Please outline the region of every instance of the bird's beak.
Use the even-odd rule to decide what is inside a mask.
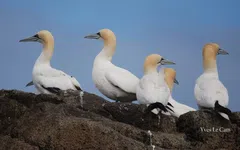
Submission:
[[[84,38],[91,39],[99,39],[100,38],[100,34],[98,33],[94,33],[96,34],[91,34],[84,37]]]
[[[32,81],[28,83],[27,82],[26,87],[34,85],[33,81]]]
[[[175,63],[171,61],[164,59],[161,61],[162,66],[163,65],[174,65]]]
[[[218,55],[228,55],[230,54],[226,51],[222,49],[219,49],[218,51]]]
[[[36,35],[34,35],[34,36],[23,39],[18,42],[36,42],[40,40],[38,36]]]
[[[179,85],[179,83],[175,77],[174,82],[175,84]]]

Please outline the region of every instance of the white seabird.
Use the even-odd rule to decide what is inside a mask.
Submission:
[[[32,81],[25,86],[29,86],[33,83],[38,91],[39,93],[50,94],[59,94],[60,90],[67,90],[71,89],[72,90],[76,90],[80,91],[80,95],[84,94],[79,83],[75,78],[63,72],[63,71],[52,68],[50,64],[50,61],[52,57],[54,49],[54,39],[52,35],[49,31],[45,30],[42,30],[35,35],[31,37],[20,40],[20,42],[38,42],[42,44],[43,45],[43,49],[41,54],[36,61],[34,66],[33,68],[32,77],[33,77]]]
[[[148,108],[146,109],[146,113],[148,113],[154,109],[157,108],[164,111],[164,112],[168,112],[165,106],[167,105],[170,94],[170,91],[165,81],[164,80],[164,71],[157,72],[157,67],[160,65],[175,64],[175,63],[165,59],[161,56],[157,54],[152,54],[148,56],[147,56],[144,63],[144,75],[141,79],[137,87],[137,98],[139,103],[148,105]]]
[[[136,87],[139,81],[139,78],[138,78],[130,72],[124,69],[114,65],[111,61],[115,51],[116,45],[116,37],[112,31],[108,29],[103,29],[98,32],[99,33],[89,35],[84,37],[84,38],[91,39],[100,39],[104,41],[104,46],[100,53],[96,56],[94,62],[93,66],[92,75],[93,81],[98,90],[104,95],[110,99],[122,102],[130,102],[136,100]]]
[[[181,115],[186,113],[190,111],[196,111],[195,109],[186,105],[180,103],[176,101],[172,98],[172,95],[170,95],[167,106],[166,107],[168,111],[172,116],[179,117]],[[172,88],[173,90],[174,83],[179,84],[179,83],[176,78],[176,71],[174,69],[170,68],[164,68],[165,76],[165,81],[167,84],[172,94]]]
[[[213,108],[223,117],[228,120],[229,120],[229,116],[232,112],[227,108],[229,100],[228,91],[219,79],[216,60],[216,56],[219,55],[226,55],[229,53],[224,50],[220,49],[219,45],[215,43],[207,43],[203,48],[203,54],[202,52],[203,58],[203,65],[204,71],[203,73],[196,81],[194,92],[199,108],[203,109],[204,108]]]

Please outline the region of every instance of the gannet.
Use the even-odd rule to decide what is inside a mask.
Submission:
[[[170,95],[169,98],[168,103],[166,107],[168,111],[172,116],[179,117],[181,115],[186,113],[190,111],[195,111],[195,109],[186,105],[180,103],[176,101],[172,98],[172,95]],[[174,83],[179,84],[179,83],[176,78],[176,71],[174,69],[170,68],[164,68],[165,76],[165,81],[167,84],[169,88],[171,93],[172,93],[172,88],[173,90]]]
[[[152,54],[148,56],[147,56],[144,63],[144,76],[141,78],[136,90],[137,98],[139,103],[141,104],[145,104],[149,107],[146,109],[146,113],[148,113],[154,109],[157,108],[164,111],[165,113],[168,110],[164,107],[167,105],[170,94],[170,91],[165,81],[164,80],[164,72],[162,68],[160,72],[157,72],[157,67],[161,65],[174,64],[176,64],[175,63],[165,59],[161,56],[157,54]]]
[[[116,37],[112,31],[108,29],[103,29],[98,32],[98,33],[85,36],[84,38],[91,39],[100,39],[104,41],[104,46],[100,53],[96,56],[93,64],[92,77],[94,83],[97,88],[102,94],[111,99],[114,100],[122,102],[130,102],[136,100],[136,87],[139,81],[139,78],[138,78],[130,72],[124,69],[114,65],[111,61],[115,51],[116,45]]]
[[[78,81],[73,77],[63,72],[63,71],[52,68],[50,64],[50,61],[52,57],[54,49],[54,39],[52,35],[49,31],[45,30],[43,30],[31,37],[20,40],[20,42],[38,42],[42,44],[43,45],[43,49],[41,54],[36,61],[32,72],[32,81],[27,84],[26,86],[31,86],[32,82],[34,84],[39,93],[50,94],[59,94],[60,90],[64,90],[63,91],[71,89],[80,91],[80,95],[84,95],[81,87]]]
[[[219,79],[216,60],[216,56],[219,55],[226,55],[229,53],[228,52],[222,49],[220,49],[219,45],[215,43],[207,43],[203,48],[202,57],[203,55],[203,65],[204,71],[203,73],[196,81],[194,92],[197,103],[200,109],[207,108],[213,108],[223,117],[228,120],[229,120],[229,115],[231,115],[231,111],[227,108],[229,99],[228,92],[224,85],[222,83]]]

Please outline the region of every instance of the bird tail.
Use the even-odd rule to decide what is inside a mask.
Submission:
[[[229,116],[232,116],[232,114],[231,110],[227,108],[220,105],[218,101],[217,102],[216,100],[214,109],[224,118],[228,120],[229,120]]]

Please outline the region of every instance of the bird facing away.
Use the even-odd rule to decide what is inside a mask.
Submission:
[[[170,94],[170,91],[165,81],[164,80],[164,72],[162,68],[160,72],[157,71],[157,67],[161,65],[174,64],[176,64],[175,63],[165,59],[161,56],[157,54],[152,54],[148,56],[147,56],[144,63],[144,75],[141,79],[137,87],[137,98],[140,104],[144,104],[148,105],[148,108],[146,109],[146,113],[148,113],[154,109],[157,108],[164,111],[164,112],[168,112],[165,106],[167,105]]]
[[[63,71],[52,68],[50,64],[50,61],[52,57],[54,49],[54,39],[52,35],[49,31],[45,30],[43,30],[31,37],[20,40],[20,42],[38,42],[42,44],[43,48],[42,52],[36,61],[32,72],[32,81],[27,84],[26,86],[31,86],[33,83],[39,93],[48,94],[59,94],[59,93],[62,89],[63,91],[71,89],[72,90],[76,90],[80,91],[80,94],[83,94],[83,92],[78,81],[73,77],[63,72]]]
[[[179,117],[181,115],[186,113],[190,111],[196,111],[195,109],[186,105],[180,103],[176,101],[172,98],[172,95],[170,95],[167,106],[166,107],[168,111],[172,116]],[[164,68],[165,77],[165,81],[167,84],[169,88],[171,93],[172,93],[172,88],[173,90],[174,83],[179,84],[179,83],[176,78],[176,71],[174,69],[170,68]]]
[[[196,81],[194,92],[197,103],[200,109],[209,108],[213,108],[223,117],[228,120],[229,120],[229,116],[231,113],[230,109],[225,108],[228,106],[229,98],[227,89],[225,87],[219,79],[217,65],[216,60],[216,56],[219,55],[226,55],[229,53],[222,49],[221,50],[218,44],[214,43],[207,43],[203,48],[202,57],[203,55],[203,65],[204,71],[203,73]]]
[[[96,56],[93,65],[92,75],[93,81],[98,90],[104,95],[110,99],[122,102],[131,102],[135,100],[136,100],[136,87],[139,81],[139,78],[138,78],[130,72],[124,69],[114,65],[111,61],[115,51],[116,45],[116,37],[114,33],[110,30],[108,29],[103,29],[98,32],[99,33],[89,35],[84,37],[84,38],[91,39],[99,39],[104,41],[104,46],[100,53]]]

